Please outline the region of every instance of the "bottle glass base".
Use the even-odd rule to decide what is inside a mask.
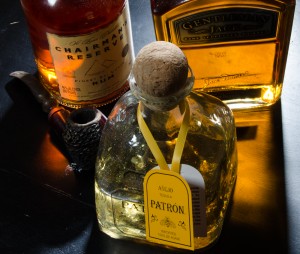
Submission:
[[[80,101],[75,101],[62,98],[59,91],[59,87],[54,69],[52,68],[48,68],[40,63],[36,59],[37,68],[38,66],[39,78],[41,84],[58,103],[62,105],[67,107],[76,109],[88,106],[98,107],[106,105],[120,98],[123,94],[129,90],[129,81],[125,82],[122,87],[116,90],[108,96],[105,96],[94,100]]]

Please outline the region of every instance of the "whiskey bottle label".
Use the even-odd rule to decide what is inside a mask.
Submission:
[[[200,173],[192,167],[187,165],[181,165],[182,175],[170,170],[152,169],[146,174],[144,182],[144,201],[146,232],[146,237],[148,241],[169,246],[185,249],[194,250],[194,237],[206,235],[205,205],[204,192],[204,182]],[[190,172],[198,172],[197,176]]]
[[[175,31],[171,34],[175,34],[176,38],[172,38],[179,46],[212,43],[237,41],[265,39],[275,38],[277,35],[277,25],[279,16],[278,12],[253,8],[225,8],[212,11],[200,12],[171,21],[174,25],[170,27]]]
[[[89,34],[74,36],[63,36],[47,33],[48,41],[52,57],[59,86],[61,97],[66,99],[80,101],[91,100],[101,98],[106,96],[121,88],[127,80],[132,66],[133,56],[130,19],[128,5],[125,5],[123,12],[116,21],[112,23],[108,26],[97,31]]]
[[[241,86],[246,86],[252,84],[271,84],[274,79],[274,67],[276,64],[276,55],[279,49],[276,41],[278,36],[280,15],[279,12],[264,9],[252,8],[236,8],[228,8],[190,13],[180,17],[176,16],[169,20],[171,41],[183,49],[191,67],[195,75],[195,81],[194,90],[216,91],[230,89],[234,90]],[[257,97],[263,96],[264,101],[273,100],[273,93],[272,88],[264,87],[262,93],[258,91]],[[256,41],[260,43],[255,44]]]

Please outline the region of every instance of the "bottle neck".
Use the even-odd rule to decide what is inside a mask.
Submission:
[[[132,73],[130,76],[129,83],[132,94],[137,98],[149,109],[158,113],[159,112],[171,112],[174,110],[176,113],[176,108],[181,104],[190,93],[192,90],[194,83],[195,79],[191,69],[189,67],[189,72],[188,77],[186,81],[185,86],[180,89],[174,93],[167,96],[162,97],[154,96],[149,95],[138,86]]]
[[[189,106],[186,101],[181,101],[179,105],[173,109],[166,112],[168,117],[165,119],[159,118],[157,123],[160,124],[161,130],[158,130],[157,134],[162,134],[167,136],[161,136],[161,139],[155,139],[153,134],[153,130],[150,129],[142,115],[141,104],[139,104],[137,112],[137,117],[139,126],[142,133],[150,149],[158,164],[161,169],[169,170],[179,173],[180,171],[180,163],[189,127],[190,115],[190,111]],[[169,167],[159,145],[160,141],[166,142],[174,145],[174,149],[172,159],[171,167]],[[179,113],[182,119],[179,126],[179,130],[177,131],[178,127],[175,120],[175,122],[171,121],[174,120],[174,113],[175,115]],[[151,112],[150,117],[157,113],[163,117],[161,110],[160,112]],[[145,112],[147,107],[144,107],[144,112]],[[173,124],[175,123],[175,127]]]
[[[181,103],[177,105],[173,108],[169,110],[159,111],[151,109],[144,104],[145,103],[140,102],[140,107],[141,113],[146,124],[156,140],[163,140],[176,138],[180,129],[183,120],[184,114],[184,108],[185,98]]]

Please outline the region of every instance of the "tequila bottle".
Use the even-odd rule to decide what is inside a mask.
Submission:
[[[158,0],[151,0],[151,5],[155,31],[157,40],[169,41],[179,46],[184,52],[195,75],[195,83],[194,90],[213,94],[227,103],[232,110],[244,110],[269,106],[277,102],[281,95],[282,91],[286,63],[296,0],[252,0],[248,1],[234,0],[172,0],[168,1]]]
[[[205,183],[205,198],[206,202],[204,207],[206,224],[205,236],[194,237],[195,249],[202,249],[214,243],[220,235],[224,219],[233,191],[237,173],[236,129],[232,112],[227,105],[218,99],[207,94],[191,92],[195,79],[190,71],[184,87],[167,96],[153,96],[140,89],[133,75],[130,80],[130,90],[119,99],[109,116],[102,132],[96,164],[95,189],[96,209],[100,230],[114,238],[132,239],[146,241],[143,180],[148,171],[157,166],[158,162],[143,134],[137,118],[137,111],[140,110],[141,115],[153,136],[167,163],[171,163],[174,150],[178,142],[178,136],[184,117],[182,107],[183,103],[190,109],[188,129],[180,163],[192,166],[202,175]],[[169,61],[165,57],[162,61]]]

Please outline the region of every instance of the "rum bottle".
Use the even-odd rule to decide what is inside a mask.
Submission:
[[[104,1],[100,0],[74,0],[70,1],[58,0],[21,0],[22,5],[27,21],[35,58],[41,83],[60,104],[73,108],[78,108],[86,106],[100,106],[117,99],[129,89],[128,81],[133,59],[133,47],[129,9],[129,5],[127,0]]]

